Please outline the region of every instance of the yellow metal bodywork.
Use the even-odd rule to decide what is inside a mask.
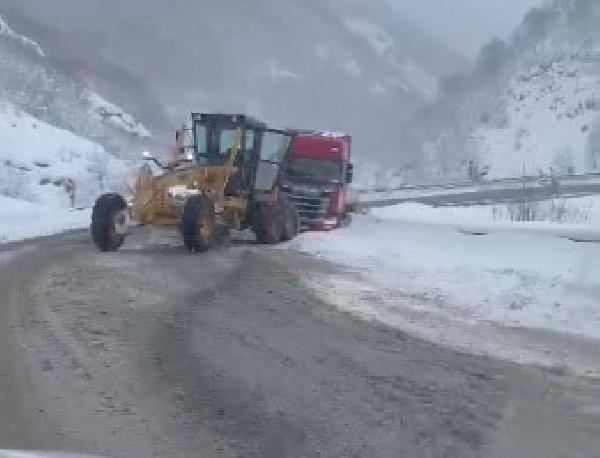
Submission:
[[[215,204],[216,211],[230,228],[238,229],[248,210],[247,198],[225,196],[225,190],[230,179],[238,172],[238,168],[233,165],[241,149],[241,131],[238,130],[234,144],[223,165],[217,166],[186,166],[181,156],[186,152],[182,142],[183,135],[179,134],[169,165],[173,169],[161,176],[156,177],[146,173],[141,173],[136,180],[132,198],[130,202],[130,211],[132,218],[145,225],[174,226],[180,221],[183,211],[186,195],[201,194],[210,198]]]

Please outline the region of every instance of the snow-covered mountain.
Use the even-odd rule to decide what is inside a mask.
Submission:
[[[52,63],[42,45],[25,35],[18,33],[0,15],[0,195],[54,207],[89,206],[99,193],[108,189],[121,189],[127,167],[123,157],[137,155],[151,136],[150,132],[131,115],[80,81],[63,72]],[[74,200],[69,196],[74,191]]]
[[[442,84],[442,98],[421,112],[411,124],[412,142],[407,143],[401,161],[418,176],[429,178],[466,178],[470,159],[490,168],[491,176],[500,177],[544,173],[580,173],[600,169],[600,32],[597,27],[600,22],[600,3],[594,0],[555,0],[529,12],[521,25],[507,42],[496,39],[481,50],[474,72],[446,79]]]
[[[126,154],[128,149],[143,143],[151,137],[150,132],[131,115],[115,104],[108,101],[82,81],[63,71],[49,58],[42,45],[25,35],[18,33],[0,16],[0,99],[9,102],[18,108],[52,125],[69,130],[77,134],[94,140],[116,153]]]
[[[141,104],[142,94],[123,90],[123,78],[117,78],[118,71],[141,84],[126,87],[143,86],[159,101],[169,115],[170,129],[181,122],[189,111],[245,111],[264,118],[275,125],[350,131],[354,134],[356,152],[365,156],[378,156],[383,150],[391,151],[398,140],[398,124],[436,96],[438,78],[465,67],[465,60],[445,46],[402,18],[385,0],[257,0],[253,1],[223,0],[216,2],[145,0],[100,0],[81,2],[69,0],[0,0],[0,8],[4,8],[8,17],[31,37],[43,43],[50,57],[73,68],[86,80],[106,89],[106,93],[145,120],[153,118],[155,110]]]

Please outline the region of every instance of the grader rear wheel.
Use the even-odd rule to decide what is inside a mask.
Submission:
[[[185,206],[181,222],[181,230],[185,247],[191,252],[202,252],[206,251],[212,247],[215,239],[216,227],[215,206],[213,201],[205,196],[192,196],[188,200]]]
[[[277,202],[266,202],[258,205],[258,206],[254,220],[253,229],[257,239],[258,243],[265,244],[275,244],[281,241],[283,232],[283,213]]]
[[[293,202],[285,195],[281,195],[278,202],[283,213],[282,241],[289,241],[295,238],[300,231],[300,217],[297,209]]]

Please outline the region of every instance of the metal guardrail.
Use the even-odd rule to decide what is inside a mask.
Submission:
[[[386,189],[363,189],[353,190],[353,203],[357,208],[381,207],[408,202],[413,202],[439,206],[483,205],[498,203],[515,203],[544,200],[555,198],[567,198],[600,195],[600,172],[591,174],[554,176],[529,176],[474,182],[463,182],[427,185],[408,185]]]

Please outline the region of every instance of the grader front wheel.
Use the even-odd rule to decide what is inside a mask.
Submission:
[[[109,194],[105,194],[98,198],[94,206],[92,214],[91,233],[94,244],[103,252],[117,251],[124,242],[127,226],[127,205],[122,196],[110,192]]]
[[[211,248],[214,243],[216,231],[216,227],[215,206],[213,201],[205,196],[192,196],[188,200],[184,208],[181,223],[181,230],[185,247],[191,252],[204,252]]]

